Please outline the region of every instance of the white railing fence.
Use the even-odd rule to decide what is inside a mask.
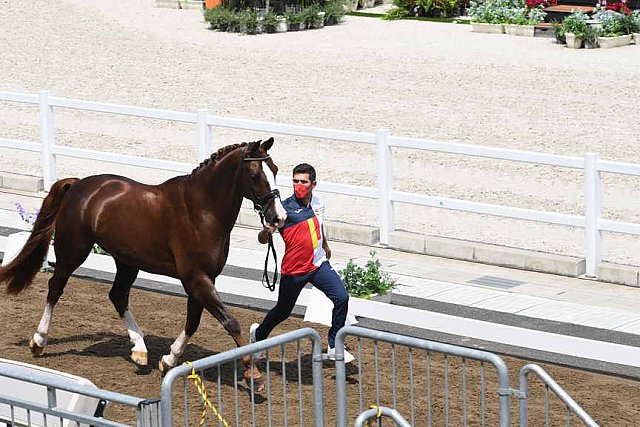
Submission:
[[[50,92],[44,90],[40,95],[0,92],[0,101],[39,105],[40,116],[41,142],[37,142],[0,138],[0,147],[41,153],[42,170],[45,189],[49,188],[57,178],[56,156],[64,156],[183,173],[189,172],[195,165],[178,162],[61,146],[55,144],[54,108],[56,107],[189,123],[197,126],[196,152],[200,162],[214,150],[213,129],[219,127],[345,141],[375,145],[377,150],[378,184],[376,188],[328,182],[322,182],[322,190],[325,192],[378,200],[380,243],[386,246],[394,229],[394,203],[403,203],[554,224],[585,228],[585,242],[586,276],[596,277],[598,265],[602,262],[601,231],[640,235],[640,224],[605,219],[601,218],[601,176],[602,172],[640,176],[640,165],[600,160],[598,153],[586,153],[582,158],[516,150],[392,136],[390,130],[384,129],[369,133],[301,126],[226,117],[212,114],[210,110],[204,109],[191,113],[92,102],[52,96]],[[585,216],[491,204],[393,190],[392,147],[413,149],[583,170],[585,186]],[[289,184],[286,178],[278,177],[277,185],[285,186]]]

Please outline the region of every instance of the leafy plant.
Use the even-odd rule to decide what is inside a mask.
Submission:
[[[244,31],[248,34],[257,34],[259,29],[259,25],[257,13],[253,12],[244,13],[242,17],[242,24]]]
[[[421,8],[426,17],[427,16],[428,16],[434,7],[436,0],[416,0],[416,2],[417,6]]]
[[[601,36],[606,37],[615,37],[630,33],[628,28],[627,19],[622,15],[616,14],[618,15],[609,15],[602,21]]]
[[[204,13],[204,19],[210,24],[210,28],[216,30],[223,31],[227,31],[228,24],[230,17],[233,13],[232,11],[220,5],[210,9],[207,9]]]
[[[385,15],[383,15],[382,19],[387,20],[394,20],[406,18],[409,15],[407,10],[399,7],[393,7],[389,9]]]
[[[285,13],[285,17],[288,23],[291,24],[299,24],[303,22],[304,18],[303,14],[300,12],[294,10],[290,10]]]
[[[471,18],[472,22],[497,24],[506,23],[514,16],[514,9],[522,9],[524,4],[522,0],[487,0],[483,1],[479,0],[474,0],[470,2],[468,13]]]
[[[458,6],[458,0],[434,0],[435,9],[439,10],[441,17],[452,17],[455,11]]]
[[[564,19],[561,25],[562,32],[565,34],[570,33],[574,34],[577,38],[584,39],[586,34],[589,30],[589,26],[586,21],[587,21],[588,17],[585,12],[579,11],[571,14]]]
[[[306,28],[316,28],[322,25],[324,19],[318,14],[321,10],[318,5],[307,6],[301,13],[303,18],[302,22],[306,23],[305,24]]]
[[[344,0],[330,0],[324,4],[322,9],[325,13],[324,19],[325,21],[325,25],[333,25],[341,22],[346,13],[344,7]]]
[[[277,27],[279,23],[278,16],[273,11],[269,11],[269,12],[265,14],[263,18],[263,22],[265,29],[266,32],[268,32],[272,33],[276,31],[276,27]]]
[[[352,296],[367,299],[376,294],[380,295],[384,295],[396,286],[396,280],[392,278],[381,270],[381,262],[375,257],[376,252],[372,250],[369,254],[371,257],[363,267],[357,265],[350,259],[345,268],[338,273],[344,283],[348,293]]]

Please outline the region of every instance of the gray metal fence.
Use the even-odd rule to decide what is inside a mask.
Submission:
[[[553,414],[550,407],[550,389],[560,399],[564,406],[565,426],[572,426],[572,416],[574,416],[585,425],[591,427],[600,427],[567,393],[552,379],[550,375],[539,366],[534,364],[529,364],[521,368],[519,376],[520,400],[519,407],[520,427],[528,427],[528,408],[530,401],[529,384],[528,375],[532,373],[540,379],[545,385],[544,392],[544,416],[545,426],[550,426],[552,420]],[[539,417],[535,418],[540,421]]]
[[[336,398],[338,425],[345,426],[350,424],[347,411],[348,393],[347,369],[343,357],[345,339],[349,336],[357,338],[351,349],[358,361],[355,367],[349,367],[349,374],[357,377],[350,386],[351,390],[359,396],[358,414],[371,404],[393,408],[410,418],[410,425],[445,425],[467,426],[472,418],[474,425],[498,425],[502,427],[509,427],[509,396],[517,391],[510,389],[507,368],[503,360],[492,353],[352,326],[340,330],[336,339]],[[361,385],[371,379],[367,373],[373,371],[375,389],[368,393]],[[362,365],[363,356],[366,351],[373,353],[373,366]],[[381,393],[382,382],[391,380],[391,395]],[[489,373],[485,367],[485,362],[496,368]],[[495,405],[495,410],[489,411],[490,405]],[[383,388],[389,391],[389,383]]]
[[[280,426],[311,424],[316,427],[324,427],[324,406],[323,397],[321,340],[317,332],[309,328],[304,328],[225,352],[195,361],[190,366],[182,365],[170,370],[162,382],[162,427],[195,425],[203,415],[203,403],[207,404],[209,411],[209,425],[233,425],[238,426],[255,425]],[[256,361],[256,365],[262,372],[264,391],[258,394],[255,382],[251,379],[246,387],[244,378],[238,373],[242,368],[239,359],[263,351],[265,355],[264,360]],[[191,374],[195,371],[200,378],[216,385],[205,395],[189,383],[196,378]],[[311,345],[310,349],[303,347],[309,340]]]
[[[84,426],[111,427],[128,425],[101,417],[99,409],[101,401],[129,407],[138,427],[164,427],[197,425],[204,419],[207,425],[266,426],[312,425],[316,427],[333,424],[333,420],[326,420],[323,392],[323,356],[320,336],[314,329],[304,328],[171,369],[162,382],[162,400],[147,400],[98,389],[87,380],[36,366],[0,359],[0,426]],[[507,367],[501,357],[488,352],[357,327],[349,326],[340,330],[336,338],[335,384],[336,408],[335,424],[339,427],[350,425],[361,426],[367,421],[382,425],[382,417],[389,417],[396,425],[489,426],[509,427],[510,395],[519,397],[519,427],[528,427],[529,418],[535,419],[537,425],[571,425],[574,419],[589,427],[599,426],[540,366],[529,364],[520,369],[519,390],[510,389]],[[262,372],[264,390],[259,391],[254,379],[243,379],[240,358],[263,351],[266,358],[252,361]],[[531,373],[544,384],[544,390],[533,393],[528,377]],[[344,363],[345,341],[350,344],[356,360],[348,365]],[[558,398],[552,402],[550,391]]]
[[[159,400],[147,400],[99,389],[92,385],[80,384],[74,380],[80,377],[69,376],[59,372],[25,364],[4,360],[0,365],[0,424],[23,427],[40,426],[54,427],[81,426],[111,427],[128,425],[102,418],[101,409],[105,404],[114,405],[123,405],[130,408],[132,414],[131,419],[136,418],[138,427],[150,427],[159,425]]]

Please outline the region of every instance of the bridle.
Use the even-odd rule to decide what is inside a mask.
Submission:
[[[277,256],[273,242],[272,234],[270,232],[262,279],[262,284],[271,291],[275,291],[275,287],[279,277],[277,261]],[[265,212],[274,201],[276,198],[280,199],[280,194],[278,189],[274,189],[263,196],[258,196],[252,191],[248,198],[253,202],[254,209],[260,216],[261,223],[264,228],[265,222]],[[275,266],[274,269],[273,279],[271,283],[268,274],[268,261],[270,251],[273,256]],[[263,157],[245,157],[246,152],[243,152],[242,161],[264,161],[270,158],[269,154]]]

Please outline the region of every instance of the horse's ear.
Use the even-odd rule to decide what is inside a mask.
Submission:
[[[247,144],[246,150],[246,153],[253,155],[256,153],[262,141],[260,140],[256,141],[250,142]]]
[[[272,146],[274,142],[274,138],[272,137],[269,138],[269,139],[265,141],[261,144],[261,148],[265,151],[268,151]]]

